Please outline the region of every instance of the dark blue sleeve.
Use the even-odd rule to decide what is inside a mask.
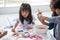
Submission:
[[[50,27],[48,29],[50,30],[54,28],[55,24],[56,23],[48,23],[46,24]]]

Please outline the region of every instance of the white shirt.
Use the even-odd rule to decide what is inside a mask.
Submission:
[[[19,24],[17,28],[17,31],[22,29],[26,29],[27,27],[31,27],[31,24],[28,24],[28,21],[24,20],[24,24],[23,25],[19,19],[17,19],[19,22]],[[33,22],[36,20],[33,16]]]

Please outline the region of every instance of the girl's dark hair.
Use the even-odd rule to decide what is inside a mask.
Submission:
[[[55,1],[57,0],[52,0]]]
[[[52,14],[52,16],[58,16],[58,14],[54,11]]]
[[[52,14],[52,16],[58,16],[58,14],[54,11]],[[57,0],[53,0],[54,1],[53,8],[54,6],[54,5]],[[55,9],[55,8],[54,7],[54,9]]]
[[[54,4],[54,9],[58,9],[56,8],[60,9],[60,0],[57,0]]]
[[[27,23],[30,24],[31,24],[33,19],[31,11],[31,6],[27,3],[22,3],[19,11],[19,19],[23,25],[24,23],[23,24],[24,20],[24,19],[29,22]],[[22,15],[21,11],[25,11],[24,10],[29,12],[29,14],[27,18],[24,18]]]

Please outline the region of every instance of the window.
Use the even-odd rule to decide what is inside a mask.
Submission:
[[[17,6],[18,2],[18,0],[6,0],[4,1],[5,3],[4,2],[5,7],[16,6]]]
[[[3,7],[4,5],[4,0],[0,0],[0,7]]]
[[[48,5],[50,2],[50,0],[0,0],[0,7],[11,7],[16,6],[20,6],[21,3],[26,3],[24,2],[29,3],[32,5]]]
[[[34,5],[49,5],[50,4],[50,0],[31,0],[31,4]]]

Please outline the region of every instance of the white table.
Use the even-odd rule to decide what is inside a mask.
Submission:
[[[43,35],[43,40],[55,40],[55,39],[49,32],[48,30],[47,34],[43,34],[42,37]],[[8,40],[10,38],[15,38],[13,37],[12,36],[11,34],[13,33],[9,30],[8,34],[2,38],[0,40]],[[33,39],[25,38],[19,38],[19,40],[31,40]]]
[[[48,30],[46,34],[42,34],[42,36],[43,40],[55,40],[55,39],[52,34],[51,35],[49,31]],[[10,38],[16,38],[12,36],[12,34],[11,29],[7,29],[8,33],[7,35],[0,39],[1,40],[9,40],[9,38],[12,39]],[[19,38],[19,40],[31,40],[33,39],[25,38]],[[14,39],[14,40],[15,40],[16,39]]]

